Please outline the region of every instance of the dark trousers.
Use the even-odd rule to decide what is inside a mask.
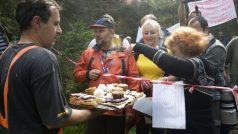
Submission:
[[[151,134],[162,134],[164,133],[164,129],[156,128],[152,128],[152,124],[146,124],[146,122],[143,114],[140,114],[139,116],[139,120],[136,125],[136,134],[149,134],[151,131]]]
[[[220,134],[229,134],[231,129],[236,125],[231,125],[221,124],[220,130]]]
[[[215,128],[213,123],[209,123],[209,122],[202,124],[202,122],[203,122],[207,119],[202,120],[198,121],[198,120],[194,122],[187,122],[186,127],[186,129],[184,130],[168,130],[168,133],[166,134],[216,134]],[[201,123],[197,123],[197,121],[199,122]]]
[[[89,121],[88,122],[88,127],[86,133],[87,134],[124,134],[125,132],[125,117],[123,116],[113,116],[101,115],[103,116],[99,116]]]
[[[216,134],[215,126],[214,121],[212,115],[212,97],[208,95],[202,93],[198,91],[196,91],[191,94],[187,91],[185,91],[185,95],[186,113],[186,129],[184,130],[168,130],[168,134]]]

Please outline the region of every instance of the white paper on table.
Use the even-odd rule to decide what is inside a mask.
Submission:
[[[152,127],[157,128],[166,128],[181,129],[185,129],[186,127],[185,107],[184,89],[182,80],[179,82],[175,82],[180,84],[176,84],[169,85],[163,84],[153,84],[153,88],[152,107]]]
[[[150,99],[148,98],[143,98],[134,102],[133,109],[140,112],[145,114],[149,116],[152,116],[152,101],[150,97]]]

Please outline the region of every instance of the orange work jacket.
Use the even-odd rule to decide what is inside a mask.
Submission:
[[[74,73],[74,77],[76,81],[83,82],[88,82],[89,87],[96,87],[100,84],[101,84],[122,83],[123,81],[124,80],[113,77],[103,77],[102,74],[104,74],[103,66],[108,69],[107,73],[112,74],[119,75],[123,75],[131,77],[137,77],[140,75],[139,74],[134,55],[130,55],[125,53],[125,52],[118,50],[112,51],[110,55],[106,58],[105,57],[103,52],[101,49],[97,49],[97,47],[95,47],[90,49],[85,50],[75,66]],[[125,80],[125,83],[128,84],[129,89],[139,91],[140,86],[140,82],[139,81],[128,79],[130,80]],[[96,80],[90,80],[88,74],[89,76],[89,71],[93,69],[97,69],[101,71],[101,73],[98,79]],[[125,68],[123,72],[123,69],[122,60],[124,60]],[[112,115],[116,115],[114,114],[109,114]],[[125,72],[125,74],[122,73]]]

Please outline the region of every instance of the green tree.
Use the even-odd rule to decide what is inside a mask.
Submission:
[[[66,59],[66,56],[74,61],[77,61],[81,54],[83,50],[87,47],[88,43],[87,42],[91,40],[93,35],[93,32],[88,30],[86,26],[83,22],[79,21],[76,21],[76,22],[70,25],[70,30],[67,32],[66,32],[59,37],[58,45],[55,46],[56,49],[60,51],[63,55],[59,55],[58,58],[59,62],[62,72],[63,82],[65,91],[67,98],[69,97],[70,93],[75,92],[79,92],[85,89],[85,85],[76,83],[74,80],[73,76],[74,64]]]
[[[61,52],[64,56],[58,55],[58,58],[61,70],[63,80],[64,90],[67,96],[68,100],[70,93],[75,92],[79,92],[85,89],[85,84],[78,83],[74,81],[73,77],[73,73],[74,65],[65,59],[66,56],[70,58],[76,62],[80,56],[82,52],[88,45],[89,41],[94,38],[93,35],[93,31],[88,30],[88,25],[93,23],[101,16],[106,13],[111,15],[114,17],[116,24],[116,32],[120,35],[130,35],[134,40],[137,32],[137,28],[140,20],[145,14],[152,13],[158,18],[158,20],[162,27],[169,27],[178,22],[177,10],[178,8],[178,0],[140,0],[143,2],[138,2],[132,5],[124,5],[122,0],[55,0],[61,4],[63,9],[61,13],[61,25],[63,29],[64,33],[60,36],[55,48]],[[4,23],[15,35],[19,34],[19,30],[17,24],[15,20],[15,15],[16,5],[20,0],[0,0],[0,22]],[[211,32],[215,33],[218,31],[223,30],[227,33],[236,32],[238,28],[236,19],[235,19],[227,23],[211,28]],[[85,128],[84,124],[80,124],[73,127],[68,127],[64,129],[65,133],[70,134],[76,134],[84,133]],[[238,0],[233,0],[236,7],[236,11],[238,11]]]
[[[6,3],[6,0],[0,0],[0,23],[4,24],[8,29],[10,31],[15,35],[18,35],[19,34],[19,30],[17,24],[17,22],[15,20],[15,16],[16,4],[16,0],[8,0]]]

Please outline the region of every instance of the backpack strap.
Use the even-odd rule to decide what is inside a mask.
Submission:
[[[4,106],[5,116],[3,116],[0,112],[0,123],[3,127],[8,128],[8,97],[9,81],[9,75],[12,67],[19,58],[28,51],[34,48],[39,47],[37,46],[30,46],[25,48],[24,48],[18,52],[12,60],[10,64],[6,78],[6,80],[4,84],[4,89],[3,93],[5,94],[3,94],[4,100]]]
[[[90,49],[88,55],[88,57],[90,57],[87,67],[87,71],[86,76],[88,80],[90,80],[89,76],[89,72],[92,68],[91,65],[92,67],[92,63],[94,59],[94,57],[92,56],[95,49]],[[121,73],[122,76],[126,76],[126,66],[125,59],[121,59],[121,68],[122,72]],[[125,83],[126,82],[125,79],[122,79],[122,83]]]
[[[126,66],[125,59],[121,59],[121,67],[122,71],[121,75],[124,76],[126,76]],[[124,79],[122,79],[122,83],[126,83],[126,80]]]
[[[95,58],[91,56],[89,62],[87,66],[87,70],[86,75],[87,79],[90,80],[89,75],[89,71],[91,70],[91,66],[94,59]]]
[[[86,77],[88,81],[89,80],[90,80],[89,76],[89,72],[92,68],[91,65],[92,67],[92,63],[94,59],[93,54],[93,53],[95,49],[90,49],[88,55],[88,57],[90,57],[87,67]]]

